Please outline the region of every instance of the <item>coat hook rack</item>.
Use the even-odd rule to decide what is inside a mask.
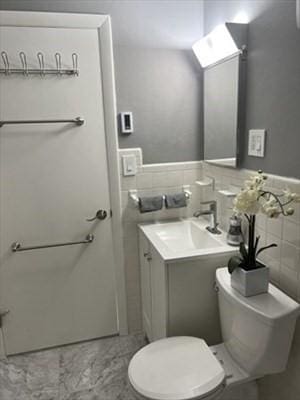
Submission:
[[[0,68],[0,73],[9,76],[15,74],[20,74],[24,76],[35,75],[40,75],[41,77],[47,75],[51,75],[62,76],[66,75],[71,76],[79,76],[78,63],[78,54],[74,52],[71,56],[72,60],[72,69],[66,69],[62,68],[62,57],[61,53],[57,52],[54,55],[54,57],[56,68],[45,68],[45,58],[44,54],[40,50],[37,54],[38,68],[28,68],[28,65],[26,53],[23,51],[19,52],[19,56],[21,63],[21,68],[11,68],[8,53],[5,51],[1,51],[1,56],[4,68]]]

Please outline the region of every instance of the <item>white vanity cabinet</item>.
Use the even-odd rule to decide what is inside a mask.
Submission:
[[[139,230],[139,241],[141,277],[143,328],[150,342],[169,336],[189,335],[204,338],[209,345],[221,342],[217,296],[214,286],[215,278],[215,270],[226,265],[230,255],[224,254],[205,256],[192,259],[165,261],[140,228]]]

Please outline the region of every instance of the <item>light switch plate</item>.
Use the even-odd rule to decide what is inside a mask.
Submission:
[[[136,157],[134,154],[129,154],[131,155],[124,155],[122,156],[123,172],[123,176],[132,176],[136,175],[137,172],[137,168]]]
[[[265,153],[265,135],[266,131],[263,129],[257,129],[255,130],[249,130],[248,147],[248,155],[251,156],[260,157],[264,157]]]

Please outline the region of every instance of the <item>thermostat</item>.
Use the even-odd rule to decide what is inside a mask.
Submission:
[[[265,149],[265,130],[263,129],[258,129],[256,130],[251,130],[249,131],[248,150],[248,155],[251,156],[260,157],[264,157]]]
[[[121,132],[124,134],[128,134],[133,132],[133,117],[132,112],[127,111],[129,112],[122,112],[120,113],[121,125]]]

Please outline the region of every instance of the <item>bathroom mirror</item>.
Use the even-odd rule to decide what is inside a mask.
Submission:
[[[204,70],[204,160],[211,163],[228,167],[236,168],[239,163],[239,134],[242,130],[243,118],[243,101],[245,97],[244,90],[243,80],[245,69],[245,58],[241,53],[228,59],[223,60],[209,67]]]

